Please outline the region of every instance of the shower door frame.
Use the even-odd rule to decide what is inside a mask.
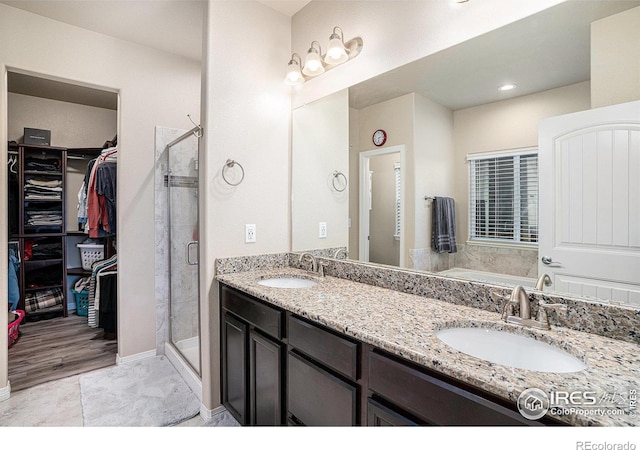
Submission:
[[[192,265],[197,265],[198,281],[196,291],[196,296],[198,315],[198,322],[197,326],[198,334],[198,367],[196,368],[175,343],[173,339],[172,302],[173,298],[172,279],[172,247],[171,240],[172,234],[171,197],[172,177],[170,151],[173,146],[193,135],[197,138],[196,176],[198,185],[200,180],[199,171],[199,164],[200,146],[203,129],[198,125],[166,145],[167,153],[167,214],[168,236],[169,240],[167,253],[169,266],[168,287],[168,342],[175,350],[194,373],[201,379],[202,362],[201,347],[201,326],[200,291],[199,281],[200,277],[200,260],[199,241],[189,241],[187,245],[187,264]],[[190,246],[196,243],[198,244],[197,261],[195,264],[191,264],[189,254]],[[200,210],[198,201],[197,200],[196,205],[197,212],[196,219],[196,223],[199,227]],[[196,192],[198,196],[198,186],[195,186]]]

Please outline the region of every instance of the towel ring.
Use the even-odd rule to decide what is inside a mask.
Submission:
[[[338,192],[342,192],[346,189],[348,182],[347,178],[346,177],[342,172],[338,171],[334,171],[333,174],[332,184],[334,189]],[[344,186],[340,190],[336,185],[336,180],[340,177],[344,178]]]
[[[238,186],[243,180],[245,175],[244,170],[242,165],[236,161],[235,160],[227,159],[226,163],[225,164],[222,169],[222,176],[225,182],[231,186]],[[237,183],[233,183],[228,180],[225,175],[225,170],[228,168],[233,168],[236,164],[240,169],[242,174],[240,179]]]

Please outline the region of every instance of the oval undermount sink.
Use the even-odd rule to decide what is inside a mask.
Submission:
[[[443,342],[461,352],[490,362],[515,368],[523,369],[540,372],[569,373],[584,370],[587,366],[579,359],[561,349],[525,336],[484,328],[463,327],[444,329],[436,332],[436,336]]]
[[[276,277],[272,278],[262,279],[258,281],[258,284],[269,287],[280,288],[292,289],[299,288],[305,288],[315,286],[319,282],[309,279],[293,277]]]

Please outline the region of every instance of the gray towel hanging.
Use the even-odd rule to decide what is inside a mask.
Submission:
[[[453,253],[457,252],[456,239],[456,227],[455,202],[453,198],[445,197],[434,197],[432,207],[432,249],[438,253]]]

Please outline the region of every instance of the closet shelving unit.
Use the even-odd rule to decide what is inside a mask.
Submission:
[[[20,284],[20,302],[18,308],[26,311],[26,320],[67,315],[67,300],[69,289],[68,276],[87,276],[91,273],[80,268],[78,251],[74,244],[82,242],[88,235],[81,231],[68,229],[67,210],[67,197],[75,198],[78,192],[68,192],[67,174],[68,166],[68,158],[89,160],[99,155],[103,148],[68,148],[38,145],[18,144],[19,160],[19,226],[17,235],[11,235],[9,239],[18,241],[22,260],[19,280]],[[60,181],[61,194],[55,198],[45,198],[25,192],[25,188],[33,178],[42,181]],[[59,304],[40,308],[31,312],[25,307],[27,296],[40,294],[53,290],[60,290],[63,301]],[[51,223],[42,220],[38,213],[53,214],[61,219]],[[39,244],[49,249],[43,254],[24,251],[29,248],[38,248],[32,244]],[[44,162],[42,167],[33,168],[33,164],[27,165],[30,161]],[[110,238],[106,236],[105,249],[111,247]],[[26,253],[32,253],[29,258]]]

